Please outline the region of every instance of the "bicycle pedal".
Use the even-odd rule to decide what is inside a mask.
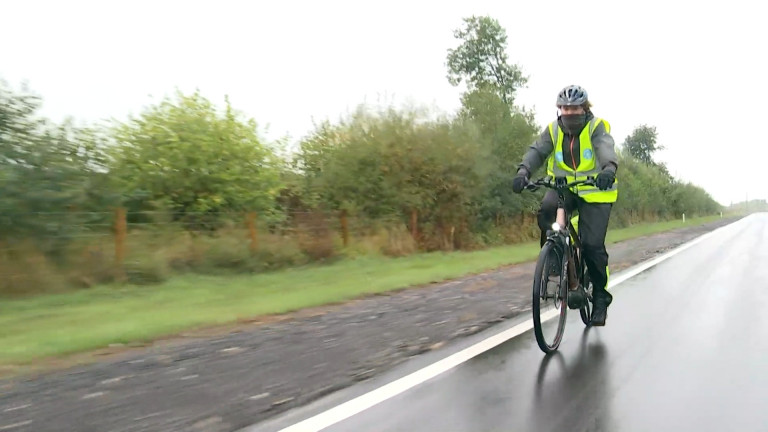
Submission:
[[[576,289],[578,290],[569,291],[567,301],[569,309],[579,309],[583,307],[585,303],[586,299],[586,295],[582,289]]]

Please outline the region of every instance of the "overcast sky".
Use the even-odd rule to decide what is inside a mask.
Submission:
[[[657,126],[660,143],[668,148],[658,155],[676,176],[704,187],[721,203],[768,197],[763,181],[762,162],[766,113],[760,111],[768,93],[768,66],[763,58],[768,37],[762,8],[757,1],[701,2],[657,1],[432,1],[418,0],[360,1],[248,1],[0,0],[0,76],[16,88],[23,80],[44,98],[43,114],[60,121],[66,114],[87,122],[113,117],[121,120],[179,88],[187,93],[197,88],[219,106],[228,93],[234,106],[266,127],[270,138],[288,135],[296,141],[311,130],[313,120],[337,119],[363,102],[416,102],[450,113],[458,109],[460,89],[450,86],[445,77],[446,50],[458,44],[451,33],[469,15],[491,15],[507,30],[509,61],[518,64],[529,78],[528,87],[520,91],[517,103],[533,109],[541,126],[556,116],[555,97],[560,88],[574,82],[587,88],[596,114],[610,121],[618,144],[640,123]]]

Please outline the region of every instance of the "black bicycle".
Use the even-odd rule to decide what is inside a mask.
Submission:
[[[565,205],[564,190],[581,185],[595,185],[595,180],[592,176],[586,180],[581,180],[568,183],[565,178],[557,177],[553,180],[547,177],[528,184],[525,189],[534,191],[541,187],[553,189],[558,193],[558,203],[556,220],[551,229],[547,231],[547,239],[540,251],[534,276],[532,302],[532,308],[535,336],[540,349],[546,353],[554,352],[559,347],[564,331],[568,309],[579,309],[582,320],[586,326],[590,326],[592,303],[592,286],[590,282],[586,264],[583,259],[580,238],[578,232],[578,215],[572,216],[566,210]],[[558,322],[553,335],[545,335],[545,327],[542,323],[559,315]],[[548,325],[546,330],[551,331],[553,326]]]

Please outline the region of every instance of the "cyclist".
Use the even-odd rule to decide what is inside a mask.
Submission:
[[[593,298],[592,325],[604,326],[607,316],[607,309],[612,301],[612,296],[606,289],[609,275],[608,262],[609,257],[605,247],[605,239],[612,205],[617,199],[618,192],[616,178],[618,160],[608,122],[593,115],[586,90],[578,85],[569,85],[558,93],[556,105],[560,112],[556,120],[547,126],[525,154],[513,183],[513,192],[521,193],[529,181],[531,174],[546,162],[547,174],[552,177],[567,177],[568,182],[585,179],[589,176],[596,176],[596,187],[583,185],[565,192],[565,203],[568,213],[578,210],[579,218],[578,228],[581,236],[583,254],[593,286]],[[547,233],[556,218],[558,198],[556,191],[548,190],[544,197],[538,212],[538,224],[541,230],[541,246],[546,241]],[[553,270],[559,277],[559,268]]]

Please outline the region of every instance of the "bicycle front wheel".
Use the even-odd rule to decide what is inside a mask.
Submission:
[[[542,248],[535,269],[532,297],[532,311],[536,341],[543,352],[548,353],[555,351],[561,342],[565,327],[567,310],[567,284],[565,260],[561,251],[549,240]],[[552,318],[556,318],[555,322],[547,322]]]

